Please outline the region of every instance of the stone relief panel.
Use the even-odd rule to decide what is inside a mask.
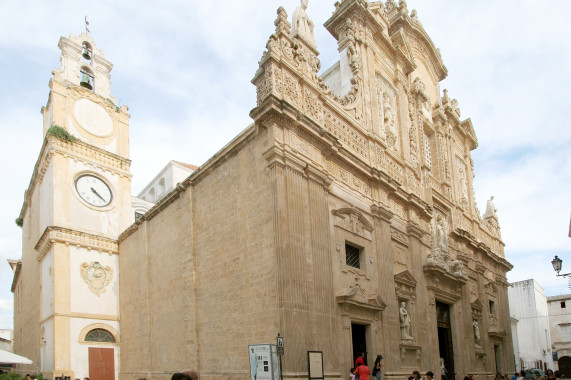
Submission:
[[[396,111],[396,99],[397,97],[396,90],[389,84],[390,83],[377,72],[376,77],[377,103],[378,107],[377,111],[380,124],[376,131],[382,140],[386,143],[388,147],[397,152],[399,151],[398,122]]]
[[[82,279],[86,282],[91,292],[99,296],[106,291],[105,287],[106,288],[112,280],[113,270],[110,266],[102,267],[99,262],[93,262],[89,263],[82,263],[80,267],[80,271]]]
[[[324,158],[328,172],[335,178],[353,190],[354,190],[369,198],[373,197],[372,196],[372,188],[370,182],[358,177],[333,160],[328,160]]]
[[[332,112],[324,109],[324,125],[325,129],[339,139],[348,149],[367,161],[368,144],[365,136],[343,121]]]

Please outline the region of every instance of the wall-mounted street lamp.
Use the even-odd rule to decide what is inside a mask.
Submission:
[[[556,273],[556,276],[561,277],[568,277],[568,285],[571,290],[571,273],[567,273],[561,274],[560,273],[562,267],[562,263],[563,261],[556,255],[552,261],[551,262],[554,269]]]

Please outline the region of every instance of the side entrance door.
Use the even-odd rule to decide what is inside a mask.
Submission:
[[[89,374],[90,380],[115,380],[114,359],[114,348],[105,348],[89,347]]]

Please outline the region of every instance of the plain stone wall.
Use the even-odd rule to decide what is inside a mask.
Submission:
[[[215,167],[207,167],[207,175],[193,177],[194,183],[181,192],[179,197],[152,218],[145,218],[136,231],[120,242],[121,290],[121,314],[124,339],[121,344],[121,379],[134,379],[142,377],[167,378],[174,372],[187,368],[200,368],[202,380],[220,378],[221,374],[245,378],[249,367],[247,344],[274,343],[278,328],[271,188],[263,158],[263,141],[256,140],[217,161]],[[264,140],[264,133],[256,138]]]

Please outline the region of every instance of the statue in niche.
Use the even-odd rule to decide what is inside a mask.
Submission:
[[[447,248],[446,241],[446,236],[444,219],[440,216],[437,217],[436,230],[436,242],[437,248],[444,250]]]
[[[481,338],[479,325],[478,321],[474,320],[473,323],[473,327],[475,344],[479,347],[480,345]]]
[[[460,186],[462,193],[463,199],[468,199],[468,191],[467,186],[466,175],[464,170],[461,166],[459,169],[460,185]]]
[[[407,310],[406,309],[406,304],[405,302],[401,302],[401,306],[399,310],[400,323],[401,335],[401,339],[404,340],[413,340],[413,337],[410,335],[411,321],[410,317]]]
[[[294,37],[298,37],[302,39],[309,44],[312,48],[317,48],[314,36],[314,25],[307,15],[306,10],[308,6],[308,0],[301,0],[301,5],[293,12],[292,35]]]
[[[383,95],[384,120],[385,128],[396,134],[394,115],[394,113],[391,106],[390,98],[389,94],[385,92]]]

